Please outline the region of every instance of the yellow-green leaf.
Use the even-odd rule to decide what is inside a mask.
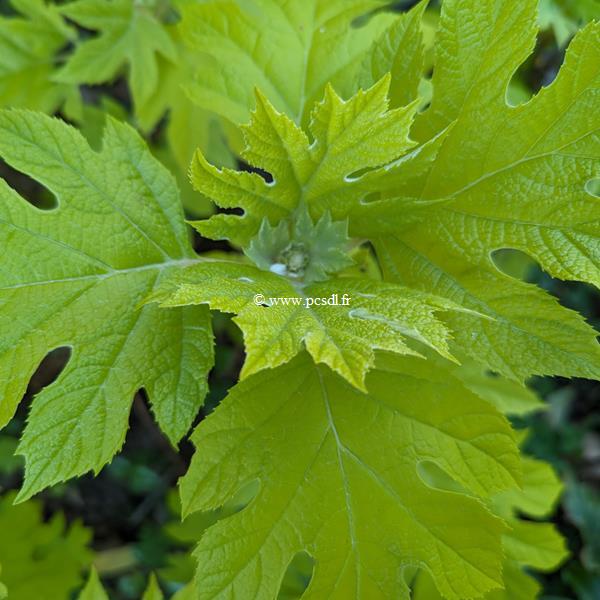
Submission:
[[[261,489],[246,509],[208,528],[196,549],[198,599],[245,596],[261,600],[275,597],[287,564],[302,549],[315,558],[315,569],[304,599],[359,597],[373,599],[410,598],[401,570],[416,563],[427,566],[442,593],[449,599],[472,597],[502,585],[500,537],[505,530],[502,521],[492,516],[476,498],[431,488],[420,479],[417,466],[423,461],[432,461],[468,490],[483,496],[514,485],[518,472],[518,456],[509,425],[493,407],[450,378],[438,379],[424,360],[385,358],[367,378],[368,395],[357,390],[326,368],[317,366],[304,354],[284,366],[252,376],[235,387],[214,414],[205,419],[192,437],[198,451],[181,485],[184,513],[219,507],[249,480],[258,479]]]

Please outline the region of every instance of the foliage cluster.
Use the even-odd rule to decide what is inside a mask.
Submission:
[[[547,519],[563,488],[550,466],[521,452],[543,406],[525,384],[535,375],[600,379],[598,333],[581,315],[515,272],[510,260],[531,261],[550,277],[600,287],[600,24],[592,21],[574,35],[555,81],[527,99],[523,65],[535,47],[539,25],[553,27],[560,47],[595,11],[594,0],[578,7],[533,0],[443,0],[439,14],[424,1],[402,13],[380,0],[209,0],[75,0],[71,2],[12,0],[0,23],[0,149],[5,177],[0,183],[0,426],[9,426],[41,362],[59,348],[67,355],[53,382],[36,392],[16,452],[25,459],[24,478],[15,501],[8,494],[0,507],[14,532],[0,542],[1,594],[26,598],[29,584],[52,597],[66,597],[90,562],[87,530],[58,516],[44,524],[33,495],[111,463],[125,442],[133,399],[148,418],[144,397],[172,452],[190,433],[196,452],[179,484],[182,517],[198,521],[194,582],[183,581],[174,598],[474,598],[535,598],[541,587],[529,571],[554,571],[568,556],[563,538]],[[239,379],[223,399],[208,384],[215,362],[214,336],[225,328],[244,345]],[[583,523],[593,500],[584,488],[565,497],[574,522]],[[79,597],[100,600],[107,596],[94,569]],[[350,305],[308,306],[307,298],[351,296]],[[142,596],[148,600],[163,597],[154,576]],[[234,315],[226,327],[215,313]],[[11,564],[4,543],[16,552]]]

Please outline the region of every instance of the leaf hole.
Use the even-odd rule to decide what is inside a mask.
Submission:
[[[395,12],[407,12],[417,5],[421,0],[397,0],[392,7]]]
[[[596,178],[589,180],[586,184],[585,188],[586,192],[595,197],[600,199],[600,178]]]
[[[553,296],[562,306],[578,312],[586,318],[592,326],[598,328],[600,324],[600,306],[597,299],[597,289],[589,283],[562,280],[552,276],[544,270],[538,262],[526,253],[515,249],[499,249],[490,253],[490,257],[498,270],[508,276],[536,286]]]
[[[182,522],[192,529],[196,531],[196,540],[208,529],[219,521],[225,519],[234,515],[245,509],[256,497],[260,488],[260,484],[258,480],[254,479],[242,485],[228,501],[218,508],[207,511],[199,511],[192,514]]]
[[[360,204],[365,205],[373,203],[381,199],[381,195],[380,192],[371,192],[363,196],[360,200]]]
[[[315,561],[306,551],[301,551],[296,553],[290,562],[284,574],[278,595],[276,600],[299,600],[308,587],[313,576]]]
[[[64,346],[55,349],[49,352],[40,363],[33,375],[29,383],[27,391],[27,396],[32,396],[37,394],[44,388],[50,385],[57,380],[71,358],[72,348],[68,346]]]
[[[442,468],[438,464],[431,461],[422,461],[417,464],[417,473],[422,482],[428,487],[436,490],[443,491],[463,493],[467,493],[467,491]]]
[[[510,277],[523,281],[529,281],[532,272],[540,268],[537,262],[526,253],[512,248],[503,248],[494,250],[490,254],[490,258],[497,269]]]
[[[44,211],[50,211],[58,208],[59,203],[55,195],[34,179],[23,173],[13,168],[3,160],[0,160],[0,176],[7,182],[9,186],[21,196],[28,203],[39,210]]]
[[[256,174],[263,178],[267,184],[274,184],[274,179],[272,174],[258,167],[251,165],[240,159],[238,159],[238,167],[240,171],[243,171]]]
[[[560,71],[565,55],[565,50],[553,45],[542,44],[538,36],[535,50],[516,70],[507,87],[505,95],[506,103],[510,106],[514,107],[528,102],[543,89],[552,84]]]
[[[358,180],[363,176],[376,168],[370,167],[365,167],[344,176],[344,183],[353,183]]]

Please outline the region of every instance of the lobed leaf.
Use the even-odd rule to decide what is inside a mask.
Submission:
[[[221,261],[207,261],[175,273],[155,288],[149,299],[168,307],[207,304],[213,309],[236,314],[233,321],[243,330],[246,356],[242,373],[244,377],[263,369],[279,366],[289,361],[305,347],[316,362],[324,363],[359,389],[365,389],[364,377],[374,363],[375,350],[381,349],[402,354],[419,354],[406,345],[404,340],[411,338],[429,346],[447,358],[451,358],[448,348],[450,332],[434,314],[440,311],[462,310],[459,306],[397,285],[348,277],[300,286],[290,279],[244,264]]]
[[[153,96],[161,84],[159,77],[158,56],[176,63],[178,56],[176,46],[152,4],[127,0],[77,0],[61,7],[59,12],[83,27],[99,33],[93,39],[80,42],[64,66],[55,76],[58,81],[78,84],[83,83],[92,84],[103,83],[114,78],[126,64],[129,68],[129,77],[134,104],[141,107]]]
[[[267,171],[274,180],[268,184],[259,174],[214,168],[198,151],[191,167],[191,179],[196,189],[224,208],[242,207],[243,216],[221,214],[193,224],[202,234],[214,239],[229,239],[244,246],[256,235],[264,218],[273,224],[291,216],[299,206],[305,206],[314,218],[329,212],[334,220],[341,220],[349,216],[352,230],[352,213],[366,193],[359,177],[351,177],[358,171],[384,165],[405,154],[414,144],[407,136],[417,107],[415,103],[405,108],[388,110],[389,75],[385,77],[367,91],[359,91],[345,103],[329,84],[322,102],[316,105],[312,113],[309,128],[313,140],[285,114],[278,113],[262,93],[257,93],[257,106],[250,123],[242,129],[247,144],[241,156],[251,164]]]
[[[386,176],[378,176],[376,185],[380,196],[378,219],[383,239],[375,244],[388,279],[443,296],[493,318],[489,320],[474,319],[468,315],[452,316],[449,322],[460,350],[495,371],[520,381],[536,373],[599,378],[600,352],[595,333],[579,316],[563,309],[539,290],[500,274],[490,258],[493,251],[509,247],[530,254],[551,276],[600,285],[600,200],[590,192],[589,181],[600,175],[600,25],[591,24],[579,33],[570,46],[565,62],[555,82],[526,104],[516,107],[507,106],[504,93],[516,66],[524,59],[534,43],[536,1],[529,0],[514,7],[496,1],[448,0],[444,3],[434,80],[434,99],[430,109],[418,116],[412,134],[425,144],[402,160],[386,168]],[[407,206],[407,201],[420,206],[413,222],[399,230],[393,217]],[[464,77],[455,78],[459,64]]]
[[[110,600],[103,587],[95,567],[92,567],[89,577],[84,587],[78,597],[78,600]]]
[[[10,4],[18,14],[10,17],[4,16],[0,17],[0,107],[13,106],[38,110],[51,113],[58,109],[67,100],[74,100],[77,93],[75,86],[55,82],[51,79],[57,70],[55,62],[59,53],[75,36],[75,32],[64,23],[57,8],[41,0],[11,0]]]
[[[285,114],[300,126],[308,124],[310,107],[319,99],[326,84],[331,83],[344,97],[354,93],[365,54],[374,42],[395,20],[392,14],[378,13],[360,26],[355,21],[360,17],[365,17],[385,3],[381,0],[333,1],[306,0],[281,3],[276,0],[255,0],[243,3],[232,0],[214,0],[206,2],[189,4],[183,11],[183,32],[189,44],[205,55],[194,83],[189,88],[192,99],[202,107],[216,112],[236,124],[247,122],[255,88],[261,89],[277,110]]]
[[[12,505],[16,494],[11,492],[0,498],[0,560],[2,564],[2,579],[8,591],[7,597],[13,600],[30,600],[34,598],[42,600],[50,600],[69,597],[70,592],[81,583],[80,571],[91,563],[92,554],[88,547],[92,533],[77,521],[67,527],[64,516],[60,514],[55,515],[45,523],[42,505],[36,502],[30,502],[16,506]]]
[[[109,119],[101,152],[94,152],[78,132],[58,120],[25,111],[0,112],[0,153],[11,166],[35,178],[57,197],[58,207],[46,212],[28,204],[2,180],[0,184],[0,239],[4,252],[0,276],[1,336],[0,345],[0,425],[9,422],[35,370],[48,351],[65,346],[71,349],[71,358],[56,382],[44,389],[34,401],[18,452],[26,456],[26,477],[19,499],[25,499],[50,484],[103,467],[122,446],[127,428],[130,404],[137,389],[145,388],[158,423],[174,444],[187,432],[207,391],[206,374],[212,365],[212,339],[207,310],[197,307],[167,311],[151,306],[137,307],[168,272],[194,262],[176,188],[171,177],[150,155],[142,140],[127,126]]]
[[[514,485],[518,474],[518,456],[509,425],[493,407],[468,391],[456,379],[436,377],[425,361],[387,357],[367,378],[368,394],[356,390],[326,368],[315,366],[305,354],[284,366],[252,376],[236,386],[214,414],[208,417],[192,436],[198,451],[181,485],[184,513],[216,508],[232,497],[241,486],[255,478],[261,483],[259,493],[247,508],[209,528],[198,545],[198,599],[242,594],[258,599],[275,597],[287,564],[302,549],[314,557],[317,564],[304,598],[410,598],[401,570],[418,563],[432,573],[438,587],[446,598],[473,597],[501,585],[500,537],[505,527],[474,498],[429,487],[418,475],[418,464],[432,461],[468,490],[484,496]]]
[[[522,489],[510,489],[495,495],[491,502],[495,512],[507,520],[510,530],[502,535],[502,543],[505,555],[503,562],[503,589],[491,591],[484,596],[485,600],[537,600],[541,587],[534,577],[526,571],[531,568],[541,571],[553,571],[569,556],[565,541],[555,527],[551,524],[522,519],[516,515],[523,513],[531,517],[546,517],[553,507],[562,491],[561,482],[548,464],[529,458],[523,458],[523,470]],[[436,590],[434,582],[426,572],[422,571],[417,578],[413,596],[414,600],[440,600],[443,596]]]

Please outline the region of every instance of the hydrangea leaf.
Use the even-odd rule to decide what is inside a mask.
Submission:
[[[236,314],[234,320],[244,333],[246,358],[241,376],[247,376],[264,368],[275,367],[289,361],[305,347],[316,362],[322,362],[360,389],[364,389],[364,376],[374,362],[374,350],[381,349],[404,354],[416,354],[402,339],[411,338],[425,344],[446,357],[451,357],[448,351],[450,332],[434,314],[440,311],[463,310],[459,306],[397,285],[365,279],[342,278],[300,286],[289,278],[261,270],[253,266],[232,262],[210,261],[181,270],[164,280],[148,298],[167,307],[207,304],[213,309]],[[311,304],[316,299],[323,304]],[[347,293],[347,304],[343,303]]]
[[[195,152],[199,148],[204,152],[208,160],[214,165],[232,167],[236,164],[234,158],[227,144],[223,130],[217,116],[193,103],[185,92],[184,87],[190,80],[200,61],[199,53],[189,48],[184,42],[181,35],[181,21],[166,28],[178,55],[174,62],[158,53],[156,57],[159,85],[151,96],[135,106],[135,117],[141,130],[150,133],[162,119],[166,117],[166,124],[164,138],[165,144],[155,152],[164,164],[176,175],[178,184],[181,190],[181,199],[186,210],[197,217],[211,214],[213,205],[194,191],[187,175],[190,163]]]
[[[489,264],[489,251],[501,248],[514,248],[530,254],[553,276],[563,279],[574,279],[600,286],[600,203],[586,188],[589,181],[600,175],[600,141],[597,134],[600,123],[600,24],[594,24],[581,31],[570,46],[565,63],[553,85],[543,90],[529,103],[515,108],[507,106],[503,101],[479,107],[461,118],[446,138],[435,162],[423,177],[411,183],[409,192],[427,200],[446,198],[452,201],[431,207],[424,218],[431,235],[440,235],[445,242],[457,246],[463,256],[473,262]]]
[[[509,22],[498,21],[493,29],[500,31],[510,22],[510,37],[502,36],[489,48],[490,61],[476,62],[483,51],[474,53],[470,39],[489,39],[489,26],[479,23],[480,16],[506,14],[492,9],[497,3],[490,0],[470,17],[473,36],[458,35],[456,15],[469,13],[470,0],[447,0],[444,11],[437,72],[451,71],[456,60],[468,60],[464,71],[478,75],[467,90],[454,89],[449,78],[441,81],[436,90],[444,107],[453,107],[452,93],[456,92],[459,110],[437,114],[433,107],[415,125],[418,138],[427,122],[434,133],[454,118],[455,124],[404,160],[386,169],[387,177],[378,180],[390,221],[409,197],[423,202],[413,225],[396,231],[378,246],[388,276],[400,283],[448,297],[494,318],[488,322],[465,315],[449,318],[460,349],[497,372],[521,380],[535,373],[598,378],[600,374],[600,351],[595,332],[574,313],[565,310],[540,291],[499,273],[490,256],[495,249],[510,248],[526,252],[554,277],[600,285],[600,204],[585,186],[600,173],[600,93],[600,25],[592,24],[575,36],[557,80],[524,106],[509,107],[504,94],[514,66],[505,56],[499,64],[495,58],[510,50],[518,61],[533,41],[536,2],[520,2]],[[514,37],[514,50],[508,41]]]
[[[129,80],[135,106],[142,105],[158,90],[159,82],[157,57],[161,56],[175,62],[178,58],[177,50],[153,3],[137,2],[130,0],[77,0],[61,7],[61,13],[78,24],[90,30],[97,31],[98,35],[92,39],[80,42],[75,51],[61,70],[57,73],[56,79],[62,82],[95,84],[111,81],[126,64],[129,68]]]
[[[424,70],[425,54],[421,24],[423,15],[427,5],[427,1],[423,0],[412,9],[395,20],[373,43],[363,59],[359,73],[358,81],[361,87],[367,88],[387,74],[391,74],[391,83],[389,92],[390,104],[393,108],[408,105],[417,98],[419,87]]]
[[[66,99],[76,95],[76,89],[71,85],[53,82],[51,78],[56,71],[55,58],[59,51],[74,38],[75,32],[64,23],[56,7],[48,4],[42,0],[11,0],[11,4],[20,15],[0,18],[0,106],[15,106],[39,110],[51,113],[60,107]]]
[[[332,0],[326,3],[315,0],[294,0],[283,3],[276,0],[256,0],[242,3],[231,0],[214,0],[209,2],[191,3],[183,11],[183,31],[189,44],[206,55],[195,81],[190,87],[190,95],[201,107],[217,112],[235,124],[247,122],[255,88],[261,89],[278,111],[284,113],[300,125],[307,125],[312,105],[321,97],[323,89],[329,81],[345,98],[354,94],[362,61],[370,46],[395,19],[392,14],[378,13],[360,26],[356,26],[355,21],[385,4],[382,0]]]
[[[522,457],[522,488],[507,490],[496,497],[496,506],[501,507],[508,507],[512,510],[540,519],[548,517],[551,513],[563,489],[563,485],[550,465],[541,461],[526,457]]]
[[[91,532],[76,521],[67,528],[64,517],[60,514],[55,514],[49,521],[44,522],[42,505],[33,501],[16,506],[13,505],[15,494],[11,492],[0,499],[0,561],[2,565],[2,579],[8,590],[8,597],[12,600],[29,600],[33,599],[50,600],[69,597],[69,593],[81,583],[81,570],[88,567],[92,559],[92,552],[87,548],[91,538]]]
[[[402,574],[403,567],[418,564],[430,570],[444,596],[451,599],[472,597],[501,585],[501,547],[502,521],[491,515],[479,501],[464,494],[449,493],[426,486],[417,473],[418,463],[432,460],[468,489],[483,496],[513,485],[519,460],[509,424],[494,408],[451,379],[431,382],[427,361],[385,357],[377,370],[368,374],[369,395],[356,390],[325,367],[318,367],[304,354],[281,368],[257,374],[237,385],[216,411],[201,424],[192,437],[198,450],[181,486],[184,513],[215,508],[227,501],[244,483],[258,478],[261,490],[247,508],[207,529],[196,550],[198,599],[240,595],[263,599],[275,597],[288,562],[302,549],[315,558],[315,571],[303,598],[410,598]]]
[[[212,342],[207,309],[200,307],[163,311],[154,306],[137,307],[166,273],[194,261],[174,180],[149,153],[142,140],[127,126],[108,119],[102,150],[95,152],[77,131],[56,119],[24,111],[5,111],[0,114],[0,153],[10,165],[37,180],[57,197],[58,207],[46,212],[33,207],[3,182],[0,187],[0,237],[4,251],[0,280],[1,329],[0,356],[0,420],[3,425],[11,418],[33,372],[48,352],[63,345],[72,348],[71,359],[56,381],[35,398],[18,452],[26,456],[26,476],[20,499],[26,498],[46,486],[90,470],[99,470],[122,446],[126,432],[130,405],[136,389],[145,388],[159,425],[174,443],[188,431],[206,391],[206,374],[212,364]]]
[[[89,577],[83,589],[79,595],[77,600],[110,600],[102,585],[95,567],[92,567]]]
[[[414,145],[408,134],[416,108],[415,103],[405,108],[388,110],[388,92],[391,79],[387,75],[367,91],[360,91],[346,102],[328,85],[323,99],[312,112],[309,129],[314,141],[287,116],[277,112],[261,93],[257,93],[257,107],[249,124],[242,129],[247,145],[241,156],[251,164],[265,170],[274,178],[269,184],[259,174],[214,168],[198,151],[192,164],[191,175],[194,187],[223,208],[241,207],[244,211],[243,216],[222,214],[193,223],[202,234],[215,239],[225,238],[245,246],[258,232],[261,222],[266,219],[273,224],[290,217],[300,204],[304,204],[314,218],[329,210],[334,220],[342,220],[350,214],[365,194],[359,178],[349,178],[356,172],[386,164],[401,156]]]
[[[502,412],[509,415],[525,415],[537,410],[544,410],[547,406],[529,389],[511,380],[491,374],[483,370],[479,364],[469,360],[461,360],[461,368],[457,368],[455,374],[465,385],[469,389],[481,397],[491,402]]]
[[[151,131],[165,114],[168,113],[166,138],[169,146],[180,169],[186,174],[193,155],[197,148],[202,148],[207,154],[209,160],[214,164],[232,166],[234,161],[220,137],[222,134],[217,126],[218,122],[217,118],[191,101],[183,88],[190,80],[201,59],[200,53],[190,48],[182,38],[182,22],[164,28],[170,37],[176,53],[176,59],[172,60],[158,53],[156,57],[159,85],[150,96],[136,106],[136,116],[142,130]],[[185,0],[178,0],[172,4],[179,8],[185,4]]]
[[[490,372],[478,362],[461,354],[457,354],[458,363],[451,363],[432,352],[426,350],[422,352],[428,360],[437,362],[439,367],[450,372],[455,377],[460,380],[465,387],[482,398],[490,402],[502,413],[508,415],[523,416],[536,411],[544,410],[548,406],[532,390],[522,384]]]
[[[429,256],[416,250],[397,238],[388,238],[376,245],[386,279],[444,297],[491,318],[486,320],[468,313],[447,315],[444,319],[450,327],[458,350],[492,370],[514,380],[522,382],[534,374],[552,374],[593,378],[600,378],[600,354],[595,331],[576,313],[560,306],[556,300],[538,288],[510,278],[490,268],[462,266],[451,254],[442,255],[443,248],[435,249]]]
[[[521,489],[506,490],[494,497],[492,501],[495,513],[506,518],[511,528],[503,537],[503,544],[506,554],[506,568],[509,574],[526,566],[543,571],[555,570],[569,554],[564,540],[553,524],[520,519],[516,514],[522,514],[536,518],[544,518],[549,516],[563,489],[561,481],[548,464],[528,457],[523,457],[523,473]],[[524,578],[529,579],[528,587],[535,588],[535,593],[528,597],[534,600],[539,590],[537,582],[521,572],[514,584],[509,580],[504,591],[490,594],[491,600],[509,600],[518,596],[519,590],[516,583]]]
[[[421,142],[430,139],[460,117],[465,121],[474,116],[470,113],[483,112],[490,101],[497,105],[504,102],[507,84],[516,70],[530,54],[535,44],[537,0],[526,0],[516,3],[507,3],[502,0],[444,0],[435,45],[435,64],[432,82],[434,92],[431,107],[417,118],[413,134]]]
[[[534,600],[539,597],[540,586],[536,580],[525,571],[526,567],[544,571],[555,570],[568,555],[564,540],[552,524],[539,522],[517,518],[517,512],[531,517],[544,518],[550,513],[562,490],[562,483],[548,464],[529,458],[523,458],[522,489],[510,489],[495,495],[491,500],[495,513],[507,520],[511,529],[503,534],[502,541],[505,555],[503,563],[503,581],[504,589],[491,591],[484,596],[485,600]],[[427,572],[422,571],[418,576],[413,592],[413,600],[442,600],[443,596],[437,591],[433,581]]]

